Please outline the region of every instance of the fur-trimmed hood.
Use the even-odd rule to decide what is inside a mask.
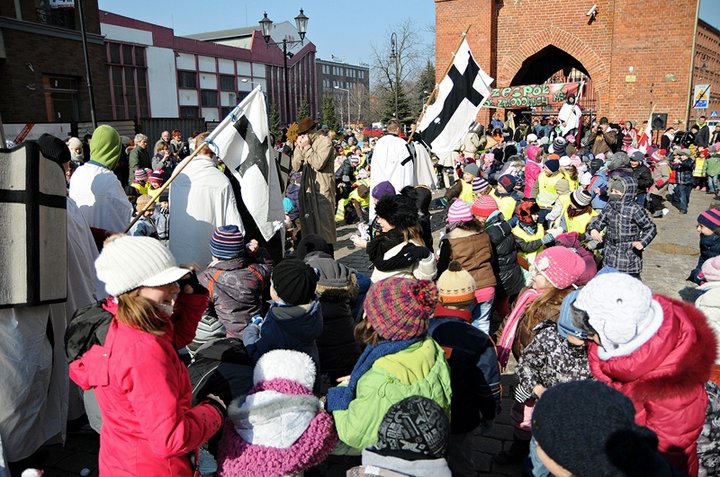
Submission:
[[[219,447],[220,476],[251,476],[259,477],[294,474],[323,461],[336,445],[337,437],[330,415],[323,410],[318,398],[311,391],[316,375],[315,365],[309,355],[291,350],[273,350],[263,355],[258,362],[254,371],[254,385],[244,400],[237,398],[228,408],[229,421],[226,425]]]

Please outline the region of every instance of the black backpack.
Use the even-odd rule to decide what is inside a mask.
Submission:
[[[81,357],[89,348],[96,344],[103,346],[105,341],[113,315],[101,307],[106,302],[103,300],[77,310],[68,324],[65,335],[65,345],[68,364]]]
[[[204,400],[208,394],[213,394],[219,397],[227,404],[237,397],[246,395],[253,385],[253,365],[241,340],[234,338],[224,338],[208,342],[197,350],[193,361],[188,367],[192,388],[192,399],[194,405]]]

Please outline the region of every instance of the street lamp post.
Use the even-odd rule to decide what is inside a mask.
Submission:
[[[397,36],[394,31],[391,35],[391,51],[389,59],[395,63],[395,84],[394,88],[395,98],[395,119],[399,120],[398,111],[398,105],[399,69],[398,63],[399,59],[399,51],[397,47]]]
[[[267,46],[272,45],[278,46],[282,45],[283,53],[284,90],[284,105],[285,121],[288,125],[290,121],[289,102],[289,84],[288,67],[287,63],[288,53],[287,49],[288,45],[303,44],[309,18],[304,13],[301,8],[299,15],[295,17],[296,27],[301,40],[288,40],[284,37],[281,43],[271,41],[271,30],[273,23],[268,17],[266,11],[263,18],[259,22],[262,28],[263,36]]]
[[[335,89],[347,92],[347,124],[345,125],[349,126],[351,121],[350,120],[350,90],[348,89],[337,86],[334,86]]]

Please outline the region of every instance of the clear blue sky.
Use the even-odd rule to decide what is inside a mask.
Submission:
[[[289,20],[292,24],[301,7],[309,18],[307,36],[317,47],[318,57],[329,60],[332,54],[350,64],[371,63],[372,44],[389,43],[389,33],[393,26],[408,18],[413,18],[425,42],[434,43],[434,34],[427,32],[425,26],[435,27],[435,6],[433,0],[397,1],[363,0],[351,2],[338,2],[315,0],[206,0],[202,2],[186,0],[99,0],[99,9],[172,28],[178,36],[196,33],[257,25],[266,10],[270,19],[277,23]]]
[[[371,63],[372,45],[380,46],[388,40],[391,28],[407,18],[412,18],[424,43],[431,43],[435,40],[426,27],[435,27],[435,3],[431,0],[399,1],[364,0],[337,3],[325,0],[265,0],[261,1],[239,0],[206,0],[200,3],[188,0],[99,0],[100,9],[173,28],[177,36],[182,35],[256,25],[266,10],[270,19],[276,22],[289,21],[293,22],[301,7],[309,18],[307,37],[317,45],[318,57],[329,60],[332,54],[350,64]],[[701,0],[700,17],[720,30],[720,0]]]

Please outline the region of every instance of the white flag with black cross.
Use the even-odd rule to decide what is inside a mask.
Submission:
[[[436,100],[428,106],[417,129],[423,140],[436,155],[457,150],[484,103],[491,93],[490,86],[494,80],[486,73],[480,67],[474,59],[466,39],[464,39],[455,54],[453,63],[447,73],[438,86]]]
[[[265,240],[269,240],[283,226],[284,214],[282,193],[270,137],[265,99],[260,87],[256,87],[217,127],[206,139],[209,146],[228,168],[239,182],[241,189],[241,200],[254,219]]]

